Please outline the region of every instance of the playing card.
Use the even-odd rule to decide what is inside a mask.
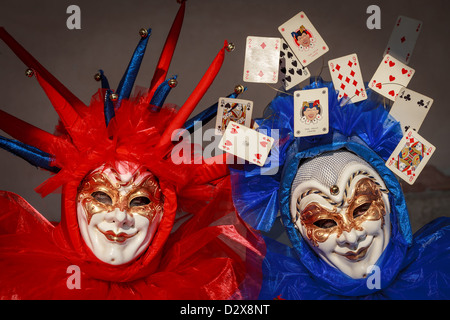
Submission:
[[[236,99],[232,98],[220,97],[218,103],[218,107],[216,119],[216,124],[215,128],[216,134],[221,135],[223,134],[229,122],[233,121],[239,124],[249,127],[251,126],[251,118],[253,107],[253,102],[248,100]]]
[[[369,87],[380,94],[393,101],[397,98],[398,94],[402,87],[407,87],[407,86],[414,74],[415,70],[407,66],[398,60],[394,58],[388,54],[386,54],[372,78],[369,83]]]
[[[280,50],[281,38],[273,38],[249,36],[246,41],[246,45],[243,80],[246,82],[269,83],[278,83],[278,78]]]
[[[273,144],[274,140],[273,138],[258,132],[257,131],[232,121],[230,121],[226,129],[218,146],[222,150],[259,166],[263,166],[268,156]]]
[[[386,166],[390,168],[393,172],[409,184],[413,184],[434,152],[436,148],[413,130],[409,129],[387,161]]]
[[[329,130],[328,101],[328,88],[323,88],[294,91],[294,137],[300,137],[326,134]]]
[[[367,99],[367,96],[359,63],[358,58],[356,54],[351,54],[346,56],[331,60],[328,63],[330,72],[335,89],[339,91],[338,99],[344,98],[345,103],[349,101],[355,103]]]
[[[283,77],[281,81],[282,81],[285,90],[289,90],[310,77],[310,73],[307,67],[302,66],[286,42],[282,38],[281,42],[280,61],[280,71]]]
[[[280,26],[278,29],[286,42],[292,50],[300,63],[304,66],[308,65],[324,54],[329,51],[329,49],[325,42],[304,12],[300,12],[289,20]]]
[[[406,88],[402,88],[390,111],[390,113],[396,120],[400,122],[402,128],[405,132],[410,128],[417,132],[418,132],[420,127],[433,103],[433,99]]]
[[[389,54],[405,64],[408,64],[410,60],[412,52],[414,48],[422,27],[422,22],[408,17],[403,16],[399,16],[392,32],[386,48],[384,54]]]

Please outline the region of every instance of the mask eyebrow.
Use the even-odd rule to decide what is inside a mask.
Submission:
[[[355,171],[349,178],[345,186],[343,198],[339,206],[341,206],[346,202],[347,202],[350,189],[350,186],[355,177],[359,175],[363,175],[370,179],[374,184],[376,184],[380,191],[387,194],[390,192],[386,189],[382,187],[380,183],[376,180],[376,178],[365,171]]]

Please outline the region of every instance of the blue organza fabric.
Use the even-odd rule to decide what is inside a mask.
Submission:
[[[270,135],[277,134],[278,140],[263,168],[248,164],[241,168],[231,168],[234,203],[241,216],[256,229],[269,232],[279,213],[292,246],[292,248],[266,237],[267,253],[264,264],[264,276],[260,299],[351,299],[433,299],[450,298],[450,229],[450,218],[441,218],[424,227],[413,236],[404,196],[396,176],[385,166],[385,162],[402,138],[402,131],[398,122],[392,118],[374,94],[368,90],[368,99],[356,104],[349,103],[342,106],[332,85],[318,79],[303,89],[328,87],[329,97],[329,117],[330,129],[328,134],[306,138],[294,138],[293,133],[293,97],[286,94],[280,95],[271,102],[264,113],[264,119],[258,119],[259,129]],[[334,150],[345,149],[356,154],[370,164],[380,175],[389,190],[391,233],[390,242],[376,264],[379,269],[379,286],[368,285],[368,278],[353,279],[323,261],[310,247],[295,228],[291,220],[289,207],[292,182],[297,172],[300,161]]]

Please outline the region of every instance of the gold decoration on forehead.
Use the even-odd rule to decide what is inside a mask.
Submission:
[[[86,176],[80,185],[78,191],[78,200],[86,210],[87,219],[89,224],[93,215],[102,212],[111,212],[118,208],[121,211],[125,211],[130,215],[138,214],[147,218],[151,221],[163,213],[163,198],[162,191],[156,178],[151,172],[138,170],[136,172],[129,181],[125,182],[121,181],[119,173],[115,170],[111,170],[116,182],[112,181],[104,171],[96,171]],[[149,199],[149,203],[135,206],[130,205],[132,201],[140,197],[144,197]],[[104,193],[104,197],[109,197],[108,201],[99,201],[93,196],[97,192]],[[118,191],[122,187],[129,187],[133,187],[124,196]],[[150,174],[136,185],[136,178],[146,172]]]
[[[348,194],[349,192],[350,186],[355,177],[359,175],[363,175],[367,177],[373,181],[377,185],[381,192],[388,194],[389,192],[387,189],[383,188],[380,183],[376,181],[376,178],[372,175],[365,171],[357,171],[351,175],[348,180],[345,187],[344,191],[343,198],[340,202],[336,202],[330,198],[330,197],[320,190],[314,188],[302,193],[297,201],[297,207],[299,207],[301,200],[308,195],[315,194],[319,195],[329,202],[332,206],[343,206],[347,201]],[[333,193],[330,187],[330,193],[334,194]],[[336,186],[331,186],[335,190],[333,187],[338,187]],[[294,223],[297,219],[293,221]],[[336,195],[339,191],[337,191]]]
[[[376,221],[381,219],[381,228],[383,228],[385,223],[384,218],[386,210],[379,184],[373,180],[371,176],[367,176],[359,181],[355,187],[355,191],[351,199],[348,200],[348,208],[344,214],[338,214],[336,204],[332,210],[325,208],[316,202],[312,202],[302,211],[300,211],[300,198],[298,199],[296,217],[294,221],[295,224],[299,218],[306,231],[306,237],[312,242],[314,246],[318,246],[318,242],[323,242],[327,240],[331,234],[336,233],[339,238],[344,231],[349,232],[353,229],[363,231],[362,224],[367,221]],[[357,175],[353,175],[350,181]],[[322,223],[325,227],[321,227]]]

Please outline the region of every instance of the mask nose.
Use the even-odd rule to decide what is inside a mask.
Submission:
[[[358,249],[357,248],[360,241],[364,240],[365,236],[366,235],[362,232],[355,229],[353,229],[349,231],[343,231],[343,233],[337,238],[337,242],[339,246],[343,246],[347,247],[352,250]]]
[[[106,221],[110,223],[114,223],[117,228],[127,229],[133,226],[134,224],[134,219],[131,215],[127,214],[126,210],[124,211],[120,210],[119,208],[115,208],[114,211],[109,212],[106,216]]]

